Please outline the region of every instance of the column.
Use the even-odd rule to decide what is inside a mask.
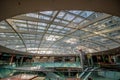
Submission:
[[[21,57],[20,65],[24,64],[23,63],[23,61],[24,57]]]
[[[11,65],[13,61],[14,55],[12,55],[10,59],[10,65]]]

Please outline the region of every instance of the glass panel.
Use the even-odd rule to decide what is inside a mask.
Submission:
[[[84,11],[81,15],[82,17],[86,18],[92,14],[93,12],[88,11]]]
[[[60,12],[57,17],[60,18],[64,18],[62,17],[66,14],[64,12]]]
[[[66,20],[70,21],[76,16],[68,14],[63,18]]]
[[[76,14],[81,14],[79,13],[83,11],[72,10],[68,12],[70,12]]]
[[[48,15],[52,15],[53,11],[43,11],[45,12],[40,12],[40,13]]]
[[[80,18],[78,18],[78,17],[74,19],[73,22],[78,23],[79,23],[84,19]]]

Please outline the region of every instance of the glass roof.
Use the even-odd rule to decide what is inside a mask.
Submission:
[[[73,10],[67,11],[69,10],[66,10],[62,11],[47,11],[31,13],[24,14],[20,15],[4,20],[1,22],[0,23],[0,45],[4,46],[8,48],[20,51],[36,54],[76,54],[75,50],[77,50],[82,49],[84,52],[89,53],[97,52],[107,50],[118,47],[120,46],[120,18],[118,17],[103,13],[96,12],[90,11]]]

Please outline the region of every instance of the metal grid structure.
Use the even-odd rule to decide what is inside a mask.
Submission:
[[[1,22],[0,23],[0,45],[7,47],[14,50],[23,51],[27,53],[40,54],[75,54],[74,50],[79,49],[77,50],[82,49],[84,52],[89,53],[97,52],[106,50],[114,48],[119,47],[120,43],[120,18],[118,17],[103,13],[96,12],[90,11],[70,10],[71,11],[65,10],[61,11],[47,11],[31,13],[24,14],[20,15],[4,20]]]

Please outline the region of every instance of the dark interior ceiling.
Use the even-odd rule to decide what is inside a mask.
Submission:
[[[44,0],[35,0],[37,1],[31,0],[11,0],[13,1],[9,0],[1,0],[0,5],[0,20],[1,20],[12,17],[16,15],[22,14],[25,13],[33,12],[38,11],[53,10],[87,10],[99,12],[102,12],[118,16],[120,16],[120,5],[119,7],[120,0],[74,0],[76,1],[72,0],[46,0],[48,1]]]

